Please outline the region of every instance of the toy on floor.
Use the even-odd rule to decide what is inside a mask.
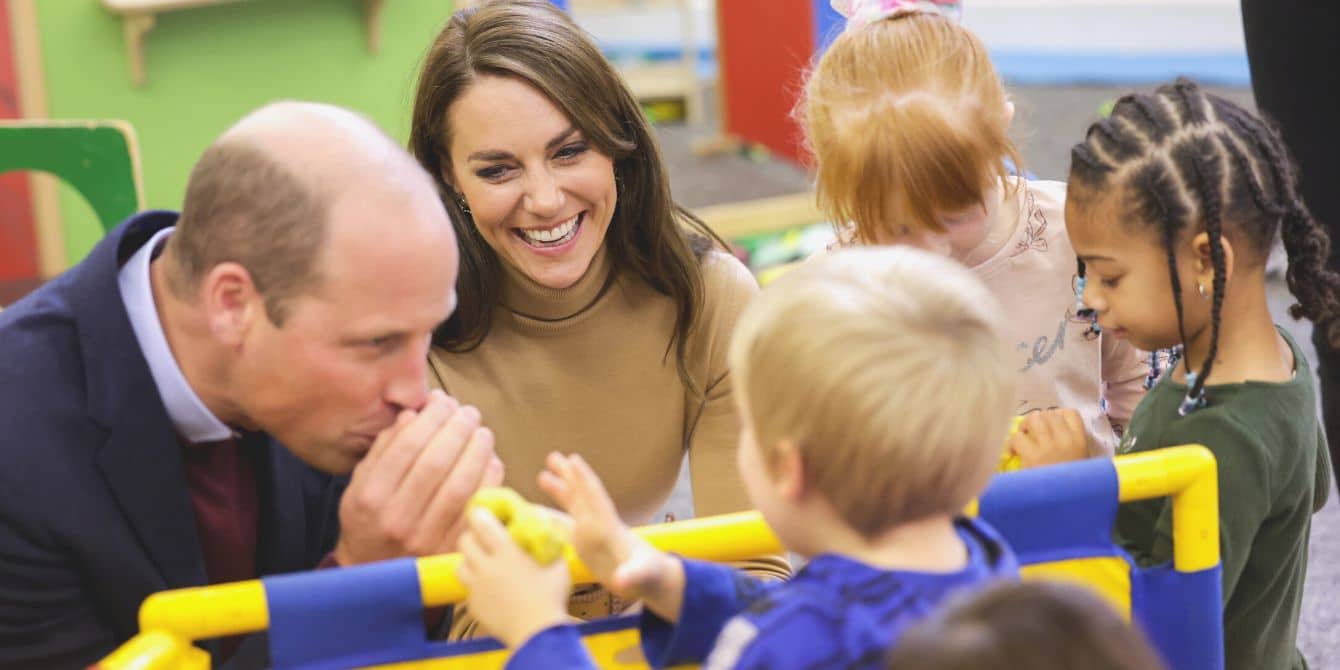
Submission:
[[[756,275],[760,275],[770,269],[803,260],[813,254],[823,251],[836,239],[831,224],[823,221],[799,227],[753,235],[735,240],[736,245],[743,251],[743,260]]]

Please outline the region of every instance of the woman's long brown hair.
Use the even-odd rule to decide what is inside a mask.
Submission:
[[[699,219],[674,203],[658,145],[642,110],[614,68],[586,33],[566,14],[545,0],[497,0],[455,13],[430,47],[420,76],[412,119],[410,150],[438,183],[460,243],[461,265],[457,286],[458,306],[452,317],[434,334],[434,344],[452,353],[476,349],[490,331],[494,309],[500,304],[502,274],[499,258],[478,232],[451,183],[449,107],[480,76],[506,76],[529,84],[549,98],[595,148],[613,159],[619,199],[604,241],[614,272],[631,273],[674,301],[676,308],[674,331],[667,340],[667,356],[673,347],[679,375],[690,392],[701,393],[685,363],[688,337],[703,306],[702,256],[715,244],[726,244]]]

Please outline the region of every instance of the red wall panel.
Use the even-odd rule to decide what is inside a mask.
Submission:
[[[0,175],[0,280],[36,278],[39,274],[37,250],[28,179],[25,173],[10,172]],[[12,119],[21,117],[18,92],[18,79],[14,53],[8,0],[0,0],[0,119]]]
[[[790,115],[802,89],[804,75],[816,51],[813,0],[731,0],[718,3],[718,45],[721,55],[720,79],[726,104],[724,124],[726,133],[754,143],[762,144],[775,153],[799,163],[803,154],[801,131]]]

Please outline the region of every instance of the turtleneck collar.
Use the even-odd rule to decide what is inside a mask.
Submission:
[[[503,282],[502,304],[509,310],[521,316],[542,321],[559,321],[573,317],[583,312],[598,300],[608,287],[611,268],[606,246],[602,245],[594,257],[585,274],[572,286],[562,289],[554,289],[539,284],[501,259]]]

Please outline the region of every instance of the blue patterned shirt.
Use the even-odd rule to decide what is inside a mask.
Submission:
[[[817,556],[787,583],[760,581],[727,566],[684,559],[686,582],[679,623],[668,622],[648,610],[642,614],[641,629],[643,652],[653,668],[702,663],[704,669],[778,669],[879,668],[889,648],[907,627],[928,616],[949,594],[1001,578],[1016,579],[1019,567],[1013,555],[993,529],[976,519],[959,519],[955,526],[970,555],[965,568],[947,573],[883,570],[834,553]],[[574,626],[562,625],[540,632],[520,647],[506,665],[511,670],[538,668],[594,668]]]

